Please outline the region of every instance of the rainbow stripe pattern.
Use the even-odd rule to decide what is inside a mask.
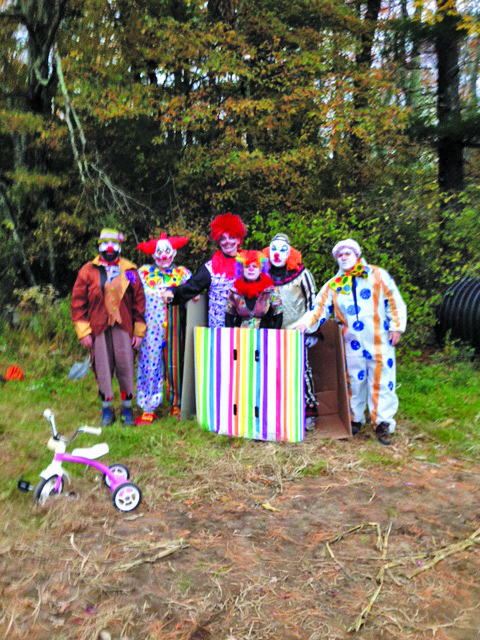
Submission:
[[[304,383],[304,337],[299,331],[264,329],[194,327],[197,420],[203,428],[221,434],[260,440],[298,442],[304,440],[305,430]]]

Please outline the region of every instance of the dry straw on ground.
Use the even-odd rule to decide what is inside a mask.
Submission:
[[[366,437],[345,442],[327,442],[313,434],[304,444],[288,445],[257,443],[227,447],[223,456],[210,463],[194,458],[187,478],[160,477],[153,457],[134,462],[135,476],[144,491],[144,502],[138,512],[123,514],[115,511],[98,478],[88,475],[77,482],[77,498],[63,497],[37,511],[21,496],[4,503],[0,565],[0,638],[39,640],[149,639],[156,640],[339,640],[345,638],[413,640],[474,640],[480,627],[479,544],[480,507],[478,501],[479,466],[456,460],[444,460],[434,465],[411,457],[408,435],[400,435],[389,450]],[[377,458],[375,466],[367,464],[373,452]]]

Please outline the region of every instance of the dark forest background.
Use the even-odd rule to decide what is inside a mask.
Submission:
[[[480,42],[480,12],[476,1],[285,0],[18,0],[0,2],[0,303],[5,308],[19,300],[26,289],[51,285],[60,297],[69,294],[78,268],[96,253],[96,238],[101,226],[116,226],[125,232],[124,255],[140,264],[145,258],[134,246],[161,230],[189,234],[191,240],[178,259],[193,270],[211,253],[207,226],[214,215],[228,211],[241,215],[248,227],[247,247],[263,248],[277,230],[287,232],[320,286],[336,269],[330,250],[340,237],[356,237],[368,261],[386,267],[397,281],[409,307],[412,339],[424,340],[433,324],[435,309],[448,286],[465,275],[478,274],[480,259],[480,119],[478,105]]]

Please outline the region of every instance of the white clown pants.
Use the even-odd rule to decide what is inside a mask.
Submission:
[[[394,347],[387,347],[379,359],[351,356],[346,358],[347,372],[347,380],[352,421],[364,424],[365,420],[365,408],[367,404],[373,426],[377,426],[382,422],[388,423],[390,434],[394,431],[396,423],[394,417],[398,408],[398,398],[395,391],[396,379],[395,352]]]

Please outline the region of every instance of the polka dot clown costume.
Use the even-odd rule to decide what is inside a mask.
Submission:
[[[357,242],[349,238],[336,244],[332,252],[340,267],[338,273],[324,285],[314,301],[313,309],[305,314],[297,324],[298,328],[306,327],[306,332],[312,332],[332,316],[340,323],[344,339],[352,428],[353,434],[357,433],[365,422],[364,411],[367,403],[378,440],[383,444],[390,444],[389,436],[395,429],[395,415],[398,408],[398,398],[395,391],[396,375],[394,346],[406,328],[407,311],[406,306],[392,278],[384,269],[368,264],[361,258],[361,250]]]
[[[155,411],[162,403],[164,379],[166,384],[166,393],[171,406],[171,415],[180,416],[181,392],[184,339],[184,322],[185,311],[184,307],[167,306],[162,296],[167,287],[176,287],[187,281],[192,275],[186,267],[173,265],[177,249],[185,245],[189,239],[182,237],[168,237],[164,232],[160,237],[137,245],[137,249],[153,257],[155,264],[145,264],[139,268],[139,275],[144,289],[146,301],[145,316],[147,331],[140,349],[138,362],[136,402],[143,411],[142,415],[136,419],[135,424],[149,424],[156,418]]]

